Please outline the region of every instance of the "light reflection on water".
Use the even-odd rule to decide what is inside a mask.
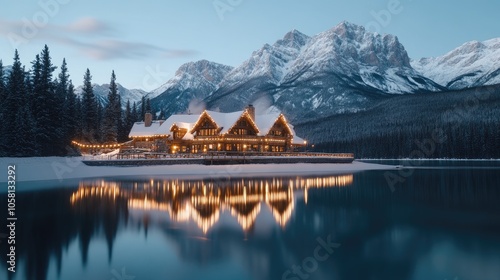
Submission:
[[[285,227],[291,216],[295,206],[295,193],[301,192],[305,203],[307,204],[308,193],[311,188],[321,188],[344,187],[351,185],[353,181],[353,174],[347,175],[325,177],[305,178],[298,177],[294,178],[249,179],[241,179],[237,181],[215,180],[199,180],[195,181],[175,180],[153,180],[138,182],[119,182],[102,180],[86,181],[80,182],[78,190],[72,193],[70,200],[73,207],[79,207],[94,198],[102,199],[107,198],[114,200],[120,199],[127,201],[128,210],[160,211],[168,213],[170,220],[177,222],[185,222],[194,221],[205,234],[218,222],[222,213],[227,212],[236,219],[244,231],[251,230],[263,204],[268,207],[279,226]]]
[[[62,188],[18,193],[16,198],[19,222],[16,231],[18,268],[12,280],[97,279],[110,280],[123,272],[137,280],[146,279],[281,279],[284,273],[313,255],[318,238],[330,238],[341,245],[327,261],[319,263],[308,279],[410,279],[414,280],[453,279],[500,280],[500,173],[498,169],[446,169],[417,170],[392,192],[386,182],[382,171],[372,171],[333,176],[314,177],[238,178],[194,180],[126,180],[122,178],[87,180]],[[2,251],[0,258],[0,279],[7,279],[6,256]],[[6,219],[5,213],[0,212],[0,219]],[[2,201],[7,197],[0,195]]]

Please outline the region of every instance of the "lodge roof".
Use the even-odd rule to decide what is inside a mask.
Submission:
[[[152,125],[148,127],[145,126],[145,122],[135,122],[129,134],[129,137],[146,137],[148,136],[161,135],[157,133],[158,130],[161,126],[162,122],[160,121],[154,121],[150,124]]]
[[[200,114],[193,114],[189,115],[185,114],[177,114],[170,116],[166,121],[153,121],[151,127],[145,127],[145,122],[136,122],[133,126],[129,135],[129,137],[141,137],[166,136],[172,137],[171,129],[175,125],[179,128],[187,129],[187,132],[183,138],[185,140],[190,140],[194,138],[192,129],[193,130],[202,116],[207,115],[213,120],[219,129],[221,129],[220,134],[226,134],[247,112],[246,110],[227,113],[218,112],[206,110]],[[292,125],[288,123],[284,117],[284,115],[278,112],[255,115],[254,123],[258,131],[258,136],[266,136],[274,125],[280,118],[284,118],[285,122],[293,136],[292,144],[303,144],[304,140],[296,135]]]

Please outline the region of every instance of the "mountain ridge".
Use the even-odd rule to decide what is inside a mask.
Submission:
[[[483,42],[475,41],[469,41],[441,56],[428,58],[422,58],[418,60],[412,61],[413,67],[423,74],[449,89],[454,90],[489,85],[500,84],[500,38],[494,38]]]
[[[219,85],[218,89],[212,93],[205,99],[208,108],[229,111],[239,109],[246,104],[262,99],[268,100],[268,105],[276,107],[289,115],[290,119],[303,118],[313,119],[323,115],[363,110],[372,102],[387,95],[409,93],[440,91],[442,87],[423,76],[412,68],[406,51],[395,35],[387,35],[383,36],[368,32],[363,27],[343,21],[334,28],[310,37],[296,30],[291,31],[271,45],[267,44],[252,53],[248,59],[228,73]]]

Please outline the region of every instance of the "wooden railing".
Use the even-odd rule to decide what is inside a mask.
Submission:
[[[255,157],[314,157],[320,157],[341,158],[354,158],[354,153],[325,153],[303,152],[256,152],[250,151],[248,152],[208,152],[205,154],[201,154],[207,157]]]
[[[243,152],[221,151],[222,152],[215,151],[211,151],[204,153],[178,153],[174,154],[166,153],[142,151],[129,149],[115,155],[105,156],[87,156],[83,158],[86,160],[108,160],[139,159],[170,159],[195,158],[218,159],[241,159],[255,157],[310,157],[333,158],[354,158],[354,153],[326,153],[304,152],[255,152],[251,151],[247,152]]]

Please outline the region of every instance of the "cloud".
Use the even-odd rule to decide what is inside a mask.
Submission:
[[[110,33],[114,31],[109,25],[103,22],[91,17],[84,17],[77,20],[70,24],[65,28],[67,31],[80,33],[85,34],[105,34]]]
[[[195,54],[195,52],[188,50],[171,50],[145,43],[130,42],[126,41],[105,39],[107,40],[100,40],[81,47],[81,51],[87,56],[97,60],[106,60],[122,58],[131,59],[141,58],[158,55],[161,56],[171,58],[190,56]]]
[[[138,59],[152,57],[174,58],[194,56],[197,52],[189,49],[169,49],[142,42],[125,41],[113,38],[119,33],[108,24],[95,18],[88,17],[78,19],[67,25],[57,25],[48,23],[40,27],[25,19],[18,21],[10,21],[0,19],[0,36],[5,37],[12,42],[12,38],[15,38],[17,44],[27,43],[32,40],[42,41],[50,45],[51,42],[62,44],[76,50],[86,57],[96,60],[131,59]]]

